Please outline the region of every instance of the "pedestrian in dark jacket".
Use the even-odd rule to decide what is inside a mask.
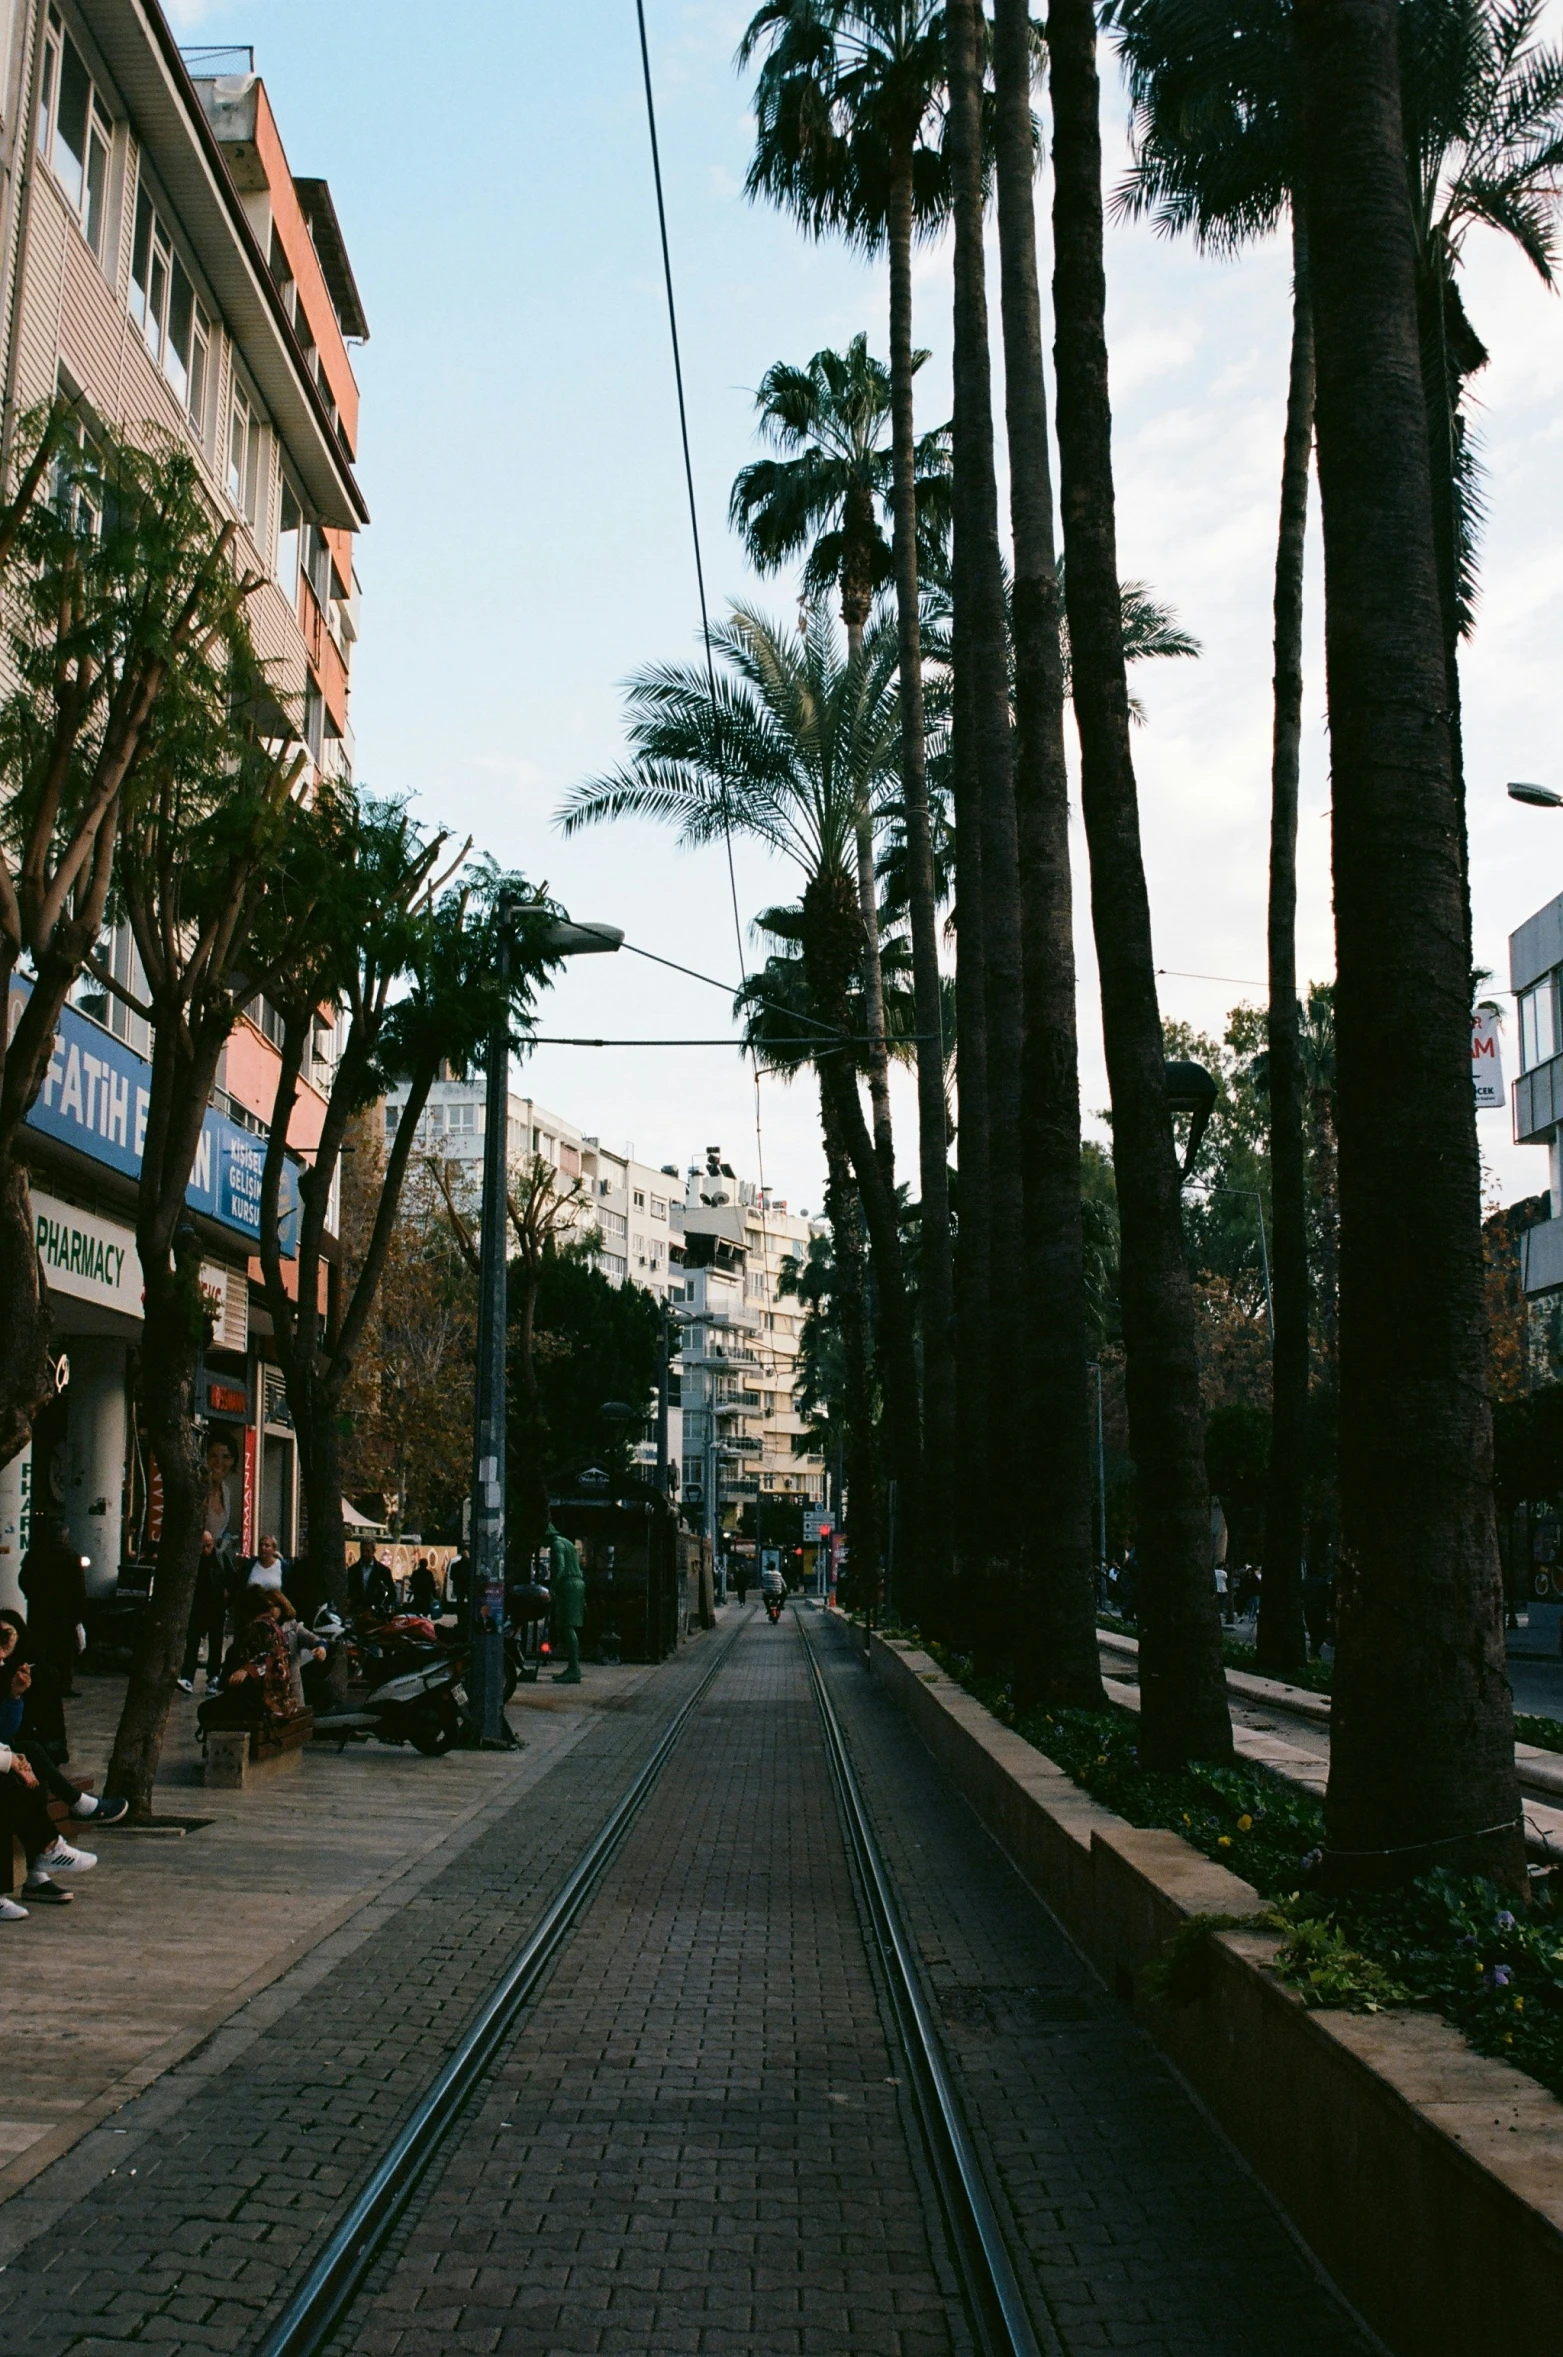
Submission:
[[[359,1559],[349,1570],[349,1600],[353,1611],[375,1617],[388,1617],[396,1611],[396,1594],[394,1578],[388,1566],[378,1560],[373,1539],[361,1539]]]
[[[69,1527],[62,1521],[46,1527],[25,1553],[20,1572],[20,1586],[27,1605],[28,1652],[36,1673],[26,1715],[30,1735],[47,1746],[57,1762],[69,1757],[62,1702],[74,1695],[74,1672],[84,1641],[84,1624],[87,1598],[82,1558],[70,1543]]]

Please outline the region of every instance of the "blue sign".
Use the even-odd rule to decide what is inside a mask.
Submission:
[[[27,1125],[74,1148],[99,1163],[136,1179],[140,1176],[150,1098],[151,1067],[147,1060],[71,1006],[63,1010],[49,1067]],[[213,1107],[205,1116],[186,1199],[191,1207],[244,1237],[258,1253],[261,1230],[261,1194],[266,1142]],[[296,1167],[284,1160],[279,1198],[281,1247],[285,1258],[296,1256],[299,1199]],[[17,977],[12,990],[25,997],[30,985]]]

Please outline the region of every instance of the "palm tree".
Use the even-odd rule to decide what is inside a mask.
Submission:
[[[1015,577],[1011,601],[1015,724],[1014,788],[1022,897],[1025,1031],[1021,1086],[1027,1395],[1035,1430],[1048,1436],[1040,1508],[1023,1535],[1023,1625],[1016,1696],[1090,1707],[1102,1704],[1093,1571],[1091,1447],[1068,796],[1063,727],[1066,686],[1043,369],[1034,208],[1033,30],[1028,0],[996,0],[994,39],[999,229]]]
[[[779,361],[765,374],[756,396],[762,435],[780,455],[748,465],[734,481],[729,513],[757,570],[767,574],[804,555],[804,590],[811,596],[838,585],[850,657],[859,650],[876,593],[892,575],[893,561],[879,515],[892,490],[892,457],[883,440],[892,405],[889,372],[868,353],[866,333],[858,335],[843,354],[823,349],[803,368]],[[893,1184],[894,1166],[872,820],[865,806],[856,827],[857,875],[864,925],[870,1099],[876,1148]],[[938,528],[947,499],[948,461],[944,435],[935,433],[918,446],[918,529]],[[913,355],[915,369],[927,356]]]
[[[1191,230],[1204,250],[1226,254],[1248,239],[1268,235],[1289,208],[1293,243],[1292,327],[1274,590],[1274,699],[1268,900],[1267,1077],[1273,1254],[1271,1329],[1272,1415],[1257,1651],[1262,1668],[1283,1677],[1307,1658],[1302,1592],[1309,1393],[1309,1298],[1302,1058],[1296,960],[1296,860],[1303,684],[1302,664],[1306,522],[1313,433],[1314,371],[1305,214],[1294,190],[1295,111],[1288,0],[1239,0],[1193,15],[1177,0],[1117,0],[1109,14],[1118,31],[1133,104],[1134,169],[1116,197],[1117,210],[1131,217],[1150,212],[1165,231]],[[1241,46],[1246,96],[1239,95],[1230,58]]]
[[[826,1212],[833,1238],[833,1295],[843,1363],[846,1476],[850,1495],[852,1560],[871,1584],[881,1558],[873,1368],[869,1336],[869,1288],[860,1209],[849,1159],[827,1088],[820,1081],[820,1108],[827,1169]],[[756,928],[775,945],[760,971],[747,977],[735,1010],[743,1015],[745,1046],[762,1058],[770,1071],[791,1077],[811,1063],[810,1052],[799,1044],[815,1018],[801,956],[802,910],[766,910]]]
[[[929,1565],[946,1566],[953,1542],[956,1460],[952,1257],[947,1163],[948,1145],[934,864],[926,778],[920,630],[911,258],[914,239],[937,232],[948,215],[946,176],[940,146],[945,74],[942,0],[763,0],[743,36],[739,64],[764,56],[755,86],[756,146],[747,179],[748,192],[784,205],[811,234],[840,233],[859,248],[888,255],[895,584],[899,632],[902,790],[918,1032],[919,1172],[922,1213],[923,1406],[929,1479],[924,1530]]]
[[[628,689],[632,760],[626,768],[573,789],[558,817],[565,834],[621,817],[651,817],[673,825],[690,848],[722,839],[731,826],[793,863],[804,879],[798,938],[810,1006],[804,1029],[820,1036],[813,1061],[861,1197],[873,1264],[890,1471],[901,1485],[902,1516],[914,1559],[921,1548],[921,1463],[914,1332],[902,1265],[895,1193],[875,1152],[858,1091],[853,1015],[854,983],[862,968],[862,919],[852,872],[857,809],[883,806],[898,773],[902,713],[895,685],[899,640],[888,627],[870,628],[858,657],[842,662],[831,618],[816,602],[800,634],[787,632],[740,604],[711,639],[725,669],[714,690],[704,666],[658,665],[634,675]]]
[[[1271,231],[1289,205],[1294,252],[1294,313],[1275,598],[1276,685],[1269,916],[1272,1163],[1275,1231],[1275,1399],[1259,1646],[1264,1667],[1284,1671],[1304,1654],[1300,1585],[1308,1384],[1303,1085],[1295,957],[1296,806],[1301,719],[1302,578],[1313,389],[1305,204],[1301,203],[1293,0],[1231,0],[1193,10],[1182,0],[1112,0],[1133,99],[1134,168],[1118,199],[1123,212],[1150,212],[1163,230],[1191,229],[1205,248],[1219,252]],[[1403,152],[1414,225],[1419,332],[1445,645],[1460,783],[1458,640],[1471,627],[1474,587],[1475,472],[1464,410],[1466,384],[1487,358],[1462,305],[1456,274],[1469,228],[1483,222],[1513,239],[1547,285],[1554,282],[1558,172],[1563,163],[1563,52],[1537,45],[1538,0],[1398,0]]]
[[[1140,1483],[1142,1758],[1157,1766],[1230,1756],[1231,1738],[1209,1547],[1209,1505],[1193,1303],[1181,1238],[1180,1177],[1167,1104],[1148,897],[1141,849],[1122,640],[1107,373],[1099,105],[1093,0],[1050,0],[1048,43],[1054,122],[1054,283],[1057,422],[1074,704],[1081,749],[1081,800],[1090,856],[1093,925],[1099,962],[1120,1220],[1122,1305],[1131,1441]]]
[[[1340,1880],[1400,1881],[1439,1865],[1523,1882],[1524,1861],[1493,1506],[1476,1126],[1469,1066],[1470,989],[1463,834],[1420,344],[1416,223],[1408,192],[1394,0],[1313,0],[1297,21],[1317,369],[1317,444],[1324,542],[1337,952],[1336,1081],[1342,1218],[1340,1391],[1342,1536],[1327,1824],[1330,1862]],[[1384,1038],[1406,1043],[1386,1059]]]
[[[1020,1147],[1023,1004],[1019,869],[1008,689],[1008,641],[998,529],[984,253],[985,165],[982,119],[986,28],[975,0],[951,0],[946,12],[949,85],[947,141],[954,220],[952,663],[952,754],[958,877],[957,984],[961,1222],[957,1265],[958,1386],[962,1461],[976,1473],[973,1489],[989,1508],[965,1519],[966,1564],[975,1577],[989,1554],[1004,1562],[1004,1583],[1012,1579],[1018,1547],[1017,1484],[999,1479],[992,1459],[1003,1420],[997,1409],[1020,1377],[1026,1345],[1022,1296],[1001,1274],[1020,1265],[1023,1174]],[[1019,1414],[1032,1427],[1024,1399]]]

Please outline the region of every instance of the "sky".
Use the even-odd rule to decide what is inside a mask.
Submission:
[[[356,359],[363,397],[359,471],[373,519],[358,552],[364,604],[351,703],[359,779],[545,885],[577,918],[622,926],[629,941],[732,986],[740,959],[723,852],[682,853],[660,828],[622,825],[563,840],[552,822],[564,794],[622,757],[622,682],[645,663],[694,657],[698,623],[633,0],[518,7],[513,0],[379,0],[169,0],[183,41],[253,43],[295,172],[329,178],[372,332]],[[1109,335],[1121,573],[1150,584],[1201,643],[1199,659],[1142,668],[1135,755],[1164,1014],[1218,1035],[1230,1006],[1263,999],[1273,563],[1290,311],[1288,256],[1278,243],[1217,264],[1138,225],[1108,232]],[[769,365],[867,334],[888,349],[883,271],[743,197],[752,123],[733,57],[750,8],[723,0],[647,0],[700,520],[712,609],[743,596],[789,617],[796,583],[754,580],[725,521],[731,479],[753,455],[753,390]],[[1563,888],[1563,815],[1513,805],[1503,788],[1514,777],[1563,786],[1556,717],[1563,566],[1563,304],[1513,251],[1478,232],[1465,254],[1466,304],[1492,358],[1477,382],[1487,498],[1479,627],[1463,664],[1476,959],[1506,985],[1509,932]],[[799,1207],[819,1209],[823,1168],[808,1084],[762,1083],[758,1142],[753,1079],[729,1048],[541,1048],[532,1051],[519,1085],[605,1143],[681,1169],[709,1144]],[[732,1028],[719,991],[624,953],[565,966],[538,1028],[571,1035],[708,1038]],[[1298,942],[1304,977],[1332,973],[1320,563],[1315,512],[1310,559]],[[949,413],[950,279],[947,244],[916,258],[919,429]],[[1106,1097],[1082,839],[1075,831],[1083,1107],[1095,1132]],[[1545,1187],[1545,1151],[1513,1146],[1507,1112],[1478,1117],[1493,1200]],[[793,892],[788,872],[740,842],[735,877],[742,921]],[[1122,86],[1103,59],[1109,180],[1124,165]],[[898,1165],[915,1180],[915,1097],[897,1075]],[[1512,1000],[1503,999],[1506,1077],[1518,1064]],[[1045,260],[1048,182],[1037,194]]]

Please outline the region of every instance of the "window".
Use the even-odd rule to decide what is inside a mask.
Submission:
[[[81,55],[53,8],[49,9],[41,67],[37,138],[39,153],[49,165],[95,254],[103,255],[112,128]]]
[[[138,192],[133,240],[128,306],[153,361],[160,366],[202,440],[206,439],[212,323],[197,297],[192,281],[144,185]]]
[[[306,686],[304,699],[303,740],[315,767],[320,768],[323,757],[324,733],[324,703],[320,690],[311,677]]]
[[[644,1212],[646,1206],[646,1197],[644,1191],[638,1189],[633,1191],[633,1209]]]
[[[453,1135],[476,1135],[476,1106],[471,1100],[450,1103],[446,1110],[446,1123],[448,1132]]]
[[[401,1107],[387,1102],[384,1109],[384,1121],[385,1131],[387,1136],[393,1135],[398,1127]]]
[[[1557,1032],[1553,976],[1549,975],[1521,995],[1520,1004],[1521,1053],[1522,1069],[1528,1071],[1547,1061],[1557,1053]]]
[[[318,603],[324,612],[330,595],[331,559],[330,550],[321,527],[312,522],[306,529],[303,546],[305,573]]]
[[[260,421],[243,387],[235,383],[230,418],[226,483],[230,499],[253,529],[257,521],[259,509],[261,437]]]
[[[650,1202],[650,1212],[653,1219],[666,1220],[668,1207],[666,1201],[653,1195]]]
[[[290,604],[296,608],[302,544],[303,522],[301,503],[286,475],[282,478],[276,569],[276,577]]]

